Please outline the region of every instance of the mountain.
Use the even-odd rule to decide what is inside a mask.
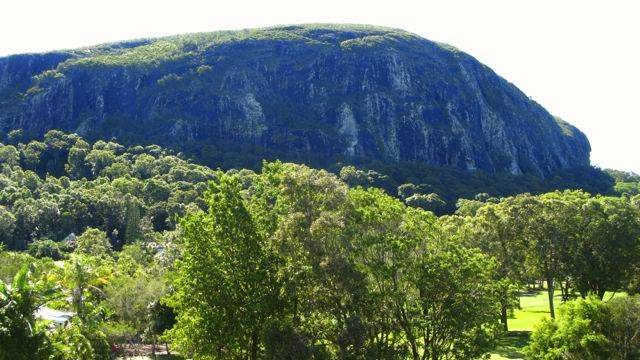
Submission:
[[[264,158],[303,162],[316,166],[338,163],[411,163],[495,173],[528,174],[546,178],[558,171],[589,165],[590,146],[583,132],[548,113],[545,109],[473,57],[450,46],[433,42],[402,30],[358,25],[301,25],[249,30],[203,33],[123,42],[65,51],[0,57],[0,130],[5,136],[18,137],[14,130],[21,129],[23,138],[35,138],[52,129],[74,132],[90,139],[115,139],[126,144],[157,144],[189,153],[205,164],[254,167]]]

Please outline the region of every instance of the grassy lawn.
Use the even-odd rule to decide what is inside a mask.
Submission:
[[[508,320],[509,331],[533,331],[535,325],[544,318],[550,318],[548,295],[546,290],[528,293],[522,294],[520,298],[520,305],[521,309],[515,310],[514,317],[509,319]],[[561,298],[561,293],[557,290],[554,297],[554,304],[557,311],[558,306],[562,303]]]
[[[491,353],[491,360],[512,359],[523,359],[522,349],[528,344],[530,336],[530,332],[526,331],[510,331],[505,337],[500,340],[497,349]]]
[[[523,293],[520,298],[520,305],[521,309],[515,310],[513,317],[508,319],[509,332],[505,338],[501,339],[498,347],[491,355],[491,360],[508,359],[523,359],[522,349],[528,344],[530,334],[536,324],[544,318],[550,317],[547,291],[543,290],[529,293]],[[561,303],[561,296],[558,290],[554,297],[554,303],[556,310]]]

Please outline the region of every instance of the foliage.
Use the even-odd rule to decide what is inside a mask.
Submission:
[[[53,260],[61,260],[63,257],[63,246],[55,241],[48,239],[39,239],[28,245],[28,253],[35,258],[40,258],[47,257]]]
[[[392,175],[345,166],[339,175],[291,163],[265,162],[260,173],[249,170],[214,171],[191,163],[156,146],[126,148],[114,142],[99,141],[90,144],[78,136],[52,131],[41,141],[21,144],[17,133],[11,145],[0,146],[0,279],[13,285],[0,284],[0,338],[4,356],[60,359],[107,358],[110,344],[170,341],[181,353],[195,358],[340,359],[461,359],[482,357],[494,346],[511,313],[519,306],[518,295],[523,288],[544,279],[551,296],[559,287],[563,303],[581,295],[589,300],[567,303],[556,322],[546,322],[534,336],[531,353],[575,352],[584,358],[636,351],[627,335],[637,327],[638,297],[600,302],[606,291],[637,291],[640,268],[640,197],[592,195],[584,191],[562,191],[497,198],[493,192],[473,192],[468,199],[458,199],[456,215],[436,217],[449,211],[455,199],[437,195],[442,187],[416,181],[398,186]],[[35,320],[34,310],[41,305],[76,313],[68,326],[50,330],[46,322]],[[33,344],[28,354],[16,350],[21,343]]]
[[[165,287],[162,280],[140,271],[131,275],[124,273],[114,276],[105,288],[105,295],[106,299],[104,305],[113,311],[113,319],[128,325],[139,333],[145,332],[149,326],[149,306],[158,302],[165,292]]]
[[[181,350],[198,357],[222,358],[229,354],[275,358],[295,349],[298,358],[399,358],[409,354],[415,358],[465,358],[479,356],[489,349],[497,333],[496,289],[492,278],[494,263],[478,251],[439,237],[433,215],[418,209],[409,208],[379,190],[349,189],[332,174],[291,164],[264,164],[263,171],[243,186],[238,175],[220,175],[206,196],[210,211],[192,213],[184,221],[184,257],[178,264],[178,276],[170,303],[178,313],[177,324],[169,333]]]
[[[50,359],[55,360],[105,360],[110,359],[110,350],[106,340],[106,336],[101,331],[91,328],[80,322],[74,321],[68,326],[56,328],[49,336],[50,341],[53,349]]]
[[[590,359],[633,359],[640,356],[640,340],[638,333],[640,326],[640,296],[615,298],[607,302],[603,302],[595,297],[568,302],[561,308],[560,317],[555,321],[544,320],[536,329],[532,336],[531,343],[526,350],[527,355],[533,359],[565,359],[569,358]]]
[[[206,182],[214,178],[214,171],[204,167],[195,165],[154,146],[132,148],[128,150],[118,143],[99,141],[91,145],[77,135],[65,134],[59,131],[49,131],[42,141],[34,141],[26,144],[0,145],[0,241],[10,249],[25,250],[31,242],[41,239],[50,239],[57,242],[67,239],[73,242],[77,234],[82,234],[89,228],[100,229],[108,239],[113,249],[118,250],[125,244],[141,240],[150,241],[158,234],[175,229],[177,218],[185,214],[188,206],[204,206],[199,198],[206,188]],[[38,245],[47,245],[54,252],[53,243],[45,242]]]
[[[271,315],[278,297],[271,268],[273,264],[266,247],[256,229],[253,219],[247,210],[239,193],[240,185],[237,177],[221,176],[218,184],[212,184],[206,196],[209,212],[190,214],[183,222],[185,256],[178,264],[179,276],[175,284],[177,290],[172,296],[171,303],[179,313],[176,326],[171,333],[177,344],[185,350],[198,356],[222,355],[236,357],[243,353],[250,354],[252,359],[256,359],[259,348],[260,328]]]
[[[75,245],[75,252],[81,254],[98,257],[103,257],[110,256],[112,251],[109,240],[104,232],[94,228],[87,228],[84,233],[77,237]]]
[[[48,352],[48,343],[44,331],[36,326],[34,312],[44,303],[51,292],[49,284],[38,278],[34,267],[25,265],[16,275],[10,287],[0,280],[0,345],[0,359],[22,359],[26,360],[37,359],[45,359]]]
[[[574,297],[577,292],[582,298],[592,293],[602,299],[606,291],[624,291],[633,282],[637,265],[640,261],[640,209],[634,201],[626,197],[591,196],[582,191],[564,191],[534,196],[526,194],[503,199],[496,203],[477,204],[475,210],[466,212],[467,216],[445,219],[451,224],[450,228],[461,240],[494,256],[502,265],[498,274],[500,279],[521,286],[539,279],[545,280],[549,294],[550,312],[554,316],[553,293],[560,286],[564,300]],[[503,324],[505,315],[503,310]]]

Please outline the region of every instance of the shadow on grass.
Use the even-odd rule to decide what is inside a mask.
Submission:
[[[526,291],[521,291],[517,294],[521,297],[535,297],[539,295],[543,290],[528,290]]]
[[[528,345],[530,338],[531,333],[528,331],[509,331],[503,338],[499,340],[497,348],[492,352],[508,359],[522,359],[524,356],[523,351],[524,347]]]
[[[523,312],[532,313],[549,314],[549,310],[548,309],[540,310],[535,310],[527,309],[522,311],[525,311]]]

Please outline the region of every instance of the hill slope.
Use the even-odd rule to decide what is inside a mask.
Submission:
[[[6,134],[20,128],[29,139],[53,129],[75,132],[91,139],[115,138],[124,143],[156,143],[191,153],[206,164],[253,167],[264,158],[304,162],[320,167],[337,162],[364,164],[374,161],[386,163],[414,162],[426,165],[547,176],[558,170],[589,165],[590,144],[579,130],[553,116],[487,67],[465,53],[400,30],[365,26],[305,25],[240,31],[205,33],[119,43],[67,51],[0,58],[0,130]]]

